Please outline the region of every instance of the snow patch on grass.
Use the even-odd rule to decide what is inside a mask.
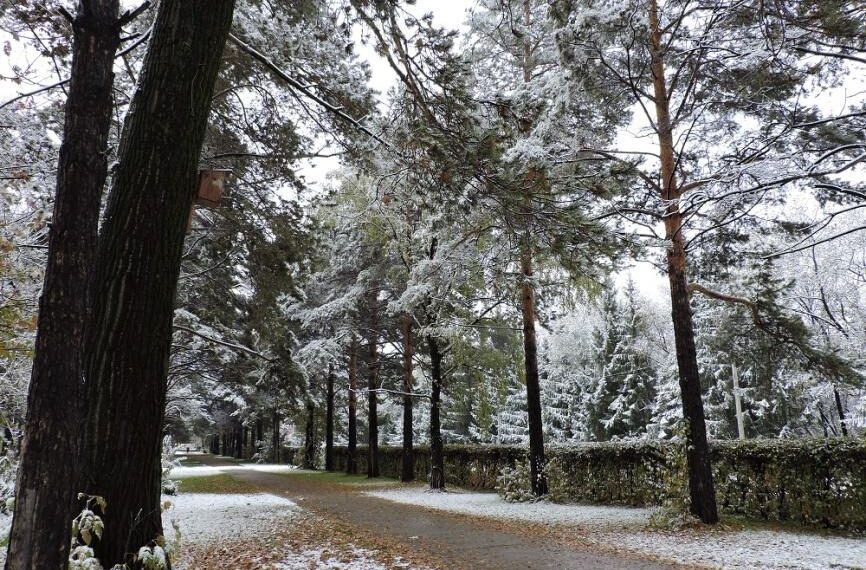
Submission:
[[[364,494],[395,502],[491,518],[526,521],[553,524],[608,526],[629,526],[646,525],[654,509],[602,506],[566,505],[545,502],[531,503],[507,503],[496,494],[467,492],[460,490],[442,493],[436,492],[427,492],[424,488],[413,487],[401,489],[372,491]]]
[[[169,479],[179,479],[191,477],[200,477],[218,475],[224,473],[223,468],[219,467],[203,466],[181,466],[177,467],[173,467],[169,473]]]
[[[287,473],[295,471],[297,469],[289,465],[271,464],[238,464],[236,465],[214,466],[184,466],[174,467],[169,474],[169,478],[174,479],[179,479],[191,477],[200,477],[217,475],[222,474],[229,474],[240,471],[251,471],[267,473]]]
[[[389,568],[411,568],[409,562],[402,563],[398,560],[387,567],[376,561],[373,551],[355,547],[348,549],[336,549],[329,545],[293,553],[286,559],[276,566],[277,570],[387,570]]]
[[[163,524],[167,540],[173,542],[175,535],[172,521],[176,521],[180,528],[182,544],[204,544],[225,540],[231,540],[260,534],[276,521],[298,516],[302,511],[293,501],[271,494],[190,494],[163,498],[173,503],[173,507],[163,513]]]
[[[661,532],[619,533],[615,536],[618,545],[634,552],[656,555],[672,561],[687,564],[699,564],[714,568],[750,570],[756,568],[772,570],[795,569],[821,570],[866,568],[866,539],[833,537],[765,530],[756,530],[725,533],[721,532],[703,533],[692,531],[676,533]]]

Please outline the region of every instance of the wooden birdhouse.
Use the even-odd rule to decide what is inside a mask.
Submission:
[[[225,169],[204,169],[199,171],[199,179],[198,192],[195,204],[202,207],[211,208],[219,207],[227,179],[232,171]]]
[[[231,171],[226,169],[203,169],[199,171],[199,178],[196,198],[190,212],[187,227],[188,232],[191,228],[192,222],[194,215],[196,206],[207,208],[216,208],[220,206],[222,196],[224,192],[226,183]]]

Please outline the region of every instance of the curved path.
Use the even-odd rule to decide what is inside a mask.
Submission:
[[[545,540],[534,539],[528,532],[521,534],[477,517],[458,516],[411,505],[400,504],[364,495],[357,489],[307,478],[238,468],[238,464],[212,455],[196,456],[197,461],[211,466],[232,465],[231,476],[271,493],[291,498],[304,507],[328,518],[335,518],[387,538],[392,542],[404,545],[407,552],[421,548],[448,564],[448,570],[462,569],[471,570],[672,570],[683,567],[603,552]]]

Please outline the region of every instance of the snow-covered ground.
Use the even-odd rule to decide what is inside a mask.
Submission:
[[[205,544],[220,541],[224,539],[233,539],[255,536],[265,530],[276,521],[285,521],[300,514],[301,510],[294,502],[279,496],[268,494],[232,494],[182,493],[176,496],[163,498],[172,503],[172,507],[163,513],[163,524],[167,539],[172,542],[175,536],[174,523],[178,523],[183,543]]]
[[[701,533],[693,532],[668,533],[646,531],[614,534],[617,544],[635,552],[648,553],[685,564],[695,563],[711,567],[729,569],[792,569],[825,570],[866,569],[866,539],[821,536],[808,534],[763,530],[750,531]]]
[[[579,505],[562,505],[546,503],[507,503],[495,494],[466,492],[431,493],[422,488],[414,487],[392,490],[379,490],[366,494],[391,501],[442,510],[510,521],[517,520],[568,526],[580,526],[580,534],[603,546],[630,551],[688,565],[728,569],[821,570],[866,569],[866,539],[766,530],[732,531],[701,531],[687,530],[678,532],[658,531],[645,528],[653,510]]]
[[[288,473],[297,469],[292,466],[273,464],[239,464],[237,465],[215,466],[181,466],[172,468],[169,474],[170,478],[174,479],[191,477],[208,476],[216,475],[225,473],[229,474],[234,471],[253,471],[269,473]]]
[[[555,504],[546,502],[532,503],[507,503],[494,493],[476,493],[457,490],[443,493],[437,492],[429,492],[419,487],[373,491],[365,494],[391,501],[485,517],[555,524],[606,526],[645,526],[654,510],[637,508],[602,506],[580,506]]]
[[[387,568],[410,568],[411,566],[408,562],[404,563],[397,561],[387,567],[375,560],[373,552],[365,549],[354,547],[350,549],[335,549],[329,545],[322,547],[293,553],[286,559],[276,566],[277,570],[308,570],[312,568],[334,570],[387,570]],[[423,570],[416,567],[411,567],[417,570]]]

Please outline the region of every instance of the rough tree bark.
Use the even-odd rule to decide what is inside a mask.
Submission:
[[[833,386],[834,399],[840,424],[841,434],[843,437],[847,437],[849,434],[847,427],[847,423],[844,408],[841,401],[840,394],[836,385]]]
[[[315,423],[315,405],[309,399],[306,403],[306,411],[307,413],[305,431],[305,438],[303,462],[302,464],[304,469],[315,469],[316,436]]]
[[[403,320],[403,424],[402,445],[401,482],[409,482],[414,480],[413,422],[413,402],[411,394],[413,389],[413,323],[411,315],[406,315]]]
[[[256,448],[256,453],[261,453],[264,442],[264,423],[260,417],[257,417],[255,424],[255,440],[254,444]]]
[[[82,346],[87,313],[86,292],[96,249],[100,201],[107,174],[107,140],[111,125],[113,72],[113,61],[119,41],[118,0],[80,0],[73,26],[73,54],[69,95],[66,103],[63,142],[60,148],[53,213],[49,238],[48,259],[40,301],[38,327],[17,485],[16,506],[9,541],[9,551],[5,566],[7,570],[67,569],[70,544],[70,523],[73,515],[78,455],[76,435],[80,429],[82,386]]]
[[[106,567],[130,561],[129,555],[162,534],[160,504],[161,446],[175,294],[187,221],[197,191],[198,163],[216,77],[233,14],[234,0],[163,0],[160,4],[137,88],[124,123],[117,167],[106,209],[92,283],[93,307],[86,328],[85,378],[87,383],[88,409],[83,438],[84,489],[88,494],[104,496],[107,502],[104,537],[95,544],[96,555]]]
[[[368,478],[374,478],[379,476],[379,457],[378,440],[379,436],[378,425],[378,375],[379,371],[378,348],[378,335],[375,329],[370,334],[368,342],[369,355],[368,370],[368,445],[367,474]]]
[[[664,54],[656,0],[651,0],[649,17],[651,62],[658,138],[661,163],[661,197],[666,201],[665,224],[666,237],[669,242],[667,254],[667,266],[672,306],[672,314],[683,411],[687,429],[686,440],[686,452],[691,513],[705,523],[719,522],[710,460],[696,351],[687,274],[685,242],[682,229],[683,219],[679,207],[681,191],[676,179],[676,160],[669,97],[665,76]]]
[[[349,392],[348,397],[348,423],[347,462],[347,474],[358,474],[357,449],[357,365],[358,343],[357,338],[353,333],[350,349],[348,367]]]
[[[444,454],[440,418],[442,378],[442,354],[436,338],[431,336],[426,337],[431,365],[430,425],[430,439],[431,461],[430,488],[434,490],[445,490]]]
[[[335,382],[333,369],[333,365],[329,364],[328,370],[327,383],[326,424],[325,459],[325,469],[330,472],[334,470],[334,418]]]
[[[521,306],[523,334],[529,439],[531,488],[536,497],[547,494],[547,483],[544,471],[545,460],[537,351],[537,340],[536,336],[534,290],[531,282],[533,274],[531,253],[521,253],[521,268],[523,279],[521,286]]]
[[[281,459],[281,438],[280,434],[281,426],[281,418],[278,410],[274,409],[272,413],[272,430],[271,435],[272,459],[273,463],[279,463]]]

